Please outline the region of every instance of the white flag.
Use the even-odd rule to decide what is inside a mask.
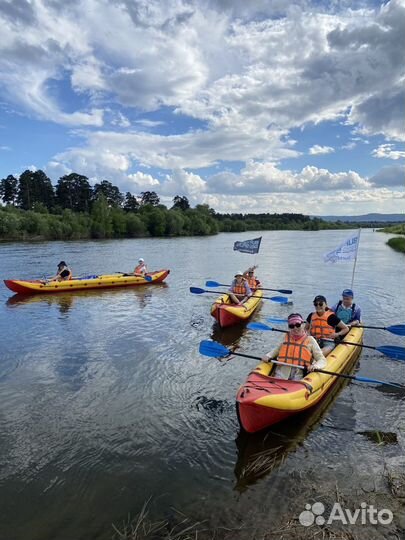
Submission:
[[[324,255],[324,261],[334,263],[339,262],[343,262],[352,260],[356,259],[359,242],[360,233],[360,229],[349,237],[335,249]]]

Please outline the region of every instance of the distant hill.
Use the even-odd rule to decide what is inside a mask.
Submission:
[[[326,221],[336,222],[336,221],[361,223],[362,222],[373,222],[384,223],[405,222],[405,214],[387,214],[372,213],[368,214],[355,216],[318,216],[322,219]]]

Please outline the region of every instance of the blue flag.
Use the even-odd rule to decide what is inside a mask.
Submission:
[[[253,239],[244,241],[236,242],[234,244],[233,250],[236,251],[241,251],[239,252],[254,254],[259,252],[261,240],[263,238],[261,237]]]

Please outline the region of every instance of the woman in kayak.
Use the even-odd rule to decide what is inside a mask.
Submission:
[[[331,352],[337,344],[332,341],[341,338],[349,332],[349,327],[331,310],[327,306],[326,298],[322,295],[317,295],[314,299],[315,312],[310,313],[307,318],[306,329],[317,341],[322,351],[325,356]]]
[[[72,273],[70,269],[67,265],[65,261],[62,261],[58,264],[57,269],[57,274],[53,277],[48,280],[49,281],[63,281],[72,279]]]
[[[138,261],[138,265],[135,267],[134,272],[133,272],[135,276],[145,276],[147,273],[147,268],[145,262],[143,258],[140,258]]]
[[[260,287],[261,283],[257,278],[255,275],[254,271],[257,267],[258,266],[254,266],[249,268],[244,272],[243,277],[246,279],[249,286],[251,290],[255,290],[256,288]]]
[[[246,280],[243,276],[242,272],[238,271],[235,275],[234,279],[229,289],[229,297],[231,301],[235,304],[241,305],[245,303],[249,298],[253,294]]]
[[[313,337],[308,335],[305,329],[305,321],[299,313],[291,313],[288,318],[288,326],[289,330],[286,334],[282,343],[261,358],[263,362],[268,362],[273,359],[290,366],[277,364],[271,375],[273,377],[292,380],[299,380],[315,369],[323,369],[327,364],[326,359],[317,342]]]

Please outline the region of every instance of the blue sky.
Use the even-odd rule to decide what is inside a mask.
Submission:
[[[324,214],[352,215],[374,212],[404,212],[405,69],[400,44],[405,23],[405,0],[385,2],[346,1],[216,0],[89,0],[73,1],[11,0],[0,3],[2,31],[0,62],[0,176],[18,175],[27,168],[42,168],[56,184],[59,177],[72,171],[89,176],[92,183],[105,179],[134,194],[154,189],[168,205],[175,194],[188,196],[192,204],[207,203],[220,212],[265,212],[277,206],[278,211]]]

